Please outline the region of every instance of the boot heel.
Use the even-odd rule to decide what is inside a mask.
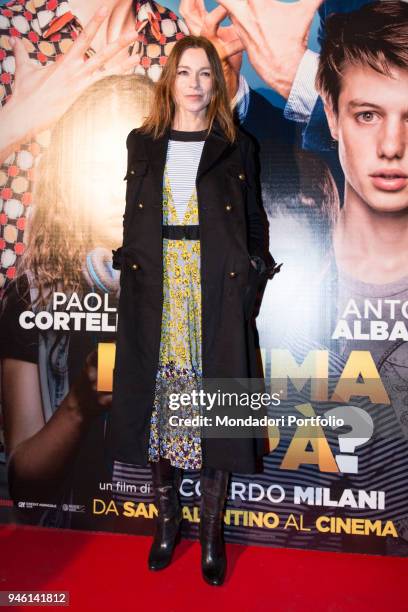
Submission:
[[[181,538],[180,529],[182,518],[182,512],[178,496],[178,473],[170,464],[167,460],[160,459],[156,464],[152,464],[152,472],[155,498],[158,511],[155,534],[148,558],[148,566],[150,570],[155,571],[163,569],[169,565],[172,559],[175,546],[179,543]]]
[[[181,542],[181,536],[180,529],[179,527],[174,537],[168,537],[164,534],[160,534],[159,538],[156,537],[151,547],[148,559],[148,566],[151,571],[158,571],[164,569],[171,563],[175,547]]]
[[[201,475],[201,494],[202,496],[200,518],[200,531],[199,529],[201,548],[201,564],[202,576],[207,583],[214,586],[219,586],[223,584],[226,572],[226,557],[225,546],[223,538],[223,509],[225,502],[229,477],[229,473],[219,470],[212,470],[207,472],[204,468]]]

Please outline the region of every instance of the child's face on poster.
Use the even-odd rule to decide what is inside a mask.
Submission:
[[[346,204],[354,202],[362,204],[379,213],[396,213],[408,210],[408,70],[392,67],[390,76],[382,74],[369,67],[354,65],[346,68],[343,74],[337,114],[329,107],[325,107],[332,135],[339,142],[339,156],[346,180]]]

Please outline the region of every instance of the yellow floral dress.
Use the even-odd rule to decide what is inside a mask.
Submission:
[[[170,394],[189,393],[200,389],[202,373],[201,344],[201,289],[200,266],[200,240],[172,239],[163,238],[163,306],[159,363],[156,377],[155,396],[151,420],[149,446],[149,461],[158,461],[160,456],[169,459],[172,465],[185,469],[200,469],[202,465],[200,427],[175,426],[169,425],[169,417],[193,418],[200,415],[200,409],[198,405],[191,404],[179,407],[175,410],[170,409]],[[163,192],[163,225],[199,225],[197,195],[195,188],[188,202],[183,220],[179,221],[175,207],[169,179],[165,168]]]

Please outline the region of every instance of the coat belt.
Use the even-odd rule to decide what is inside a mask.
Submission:
[[[199,240],[200,236],[199,229],[199,225],[162,225],[162,234],[163,238],[174,240]],[[117,249],[112,251],[112,267],[120,271],[122,263],[128,259],[129,261],[133,261],[136,255],[132,247],[122,246]]]
[[[162,234],[163,238],[174,240],[199,240],[199,225],[163,225],[162,230]]]

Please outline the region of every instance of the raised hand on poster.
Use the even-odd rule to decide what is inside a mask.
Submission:
[[[67,53],[59,57],[56,61],[45,66],[39,66],[30,59],[22,40],[13,37],[9,40],[14,50],[15,62],[15,78],[12,95],[0,112],[2,127],[0,139],[0,161],[4,160],[20,143],[31,138],[57,121],[80,95],[91,85],[103,77],[114,74],[126,74],[139,63],[140,57],[136,54],[124,56],[124,49],[137,39],[138,32],[133,30],[122,35],[88,59],[86,53],[100,27],[107,16],[107,11],[104,6],[92,18],[74,42]]]
[[[96,350],[87,356],[85,367],[49,420],[45,423],[40,384],[40,378],[37,364],[25,362],[19,359],[2,359],[3,403],[5,430],[5,445],[10,458],[8,478],[12,499],[35,499],[37,495],[52,494],[63,481],[73,464],[73,459],[78,451],[83,435],[94,422],[95,418],[103,411],[110,409],[113,394],[100,392],[96,390],[97,370],[97,355]]]
[[[259,75],[271,88],[284,97],[288,98],[298,66],[306,49],[311,25],[315,12],[324,0],[301,0],[289,3],[278,0],[216,0],[219,4],[227,10],[235,29],[247,52],[250,62]]]
[[[78,414],[83,420],[87,421],[95,416],[111,407],[112,397],[111,393],[97,391],[97,351],[96,349],[87,355],[85,365],[79,377],[73,384],[66,399],[70,405]]]
[[[210,12],[206,10],[204,0],[181,0],[179,7],[179,11],[185,22],[191,34],[204,36],[214,44],[223,64],[224,72],[230,97],[233,98],[237,92],[239,83],[239,77],[242,61],[242,53],[244,46],[233,26],[221,26],[220,24],[227,16],[227,10],[221,6],[216,8]]]

